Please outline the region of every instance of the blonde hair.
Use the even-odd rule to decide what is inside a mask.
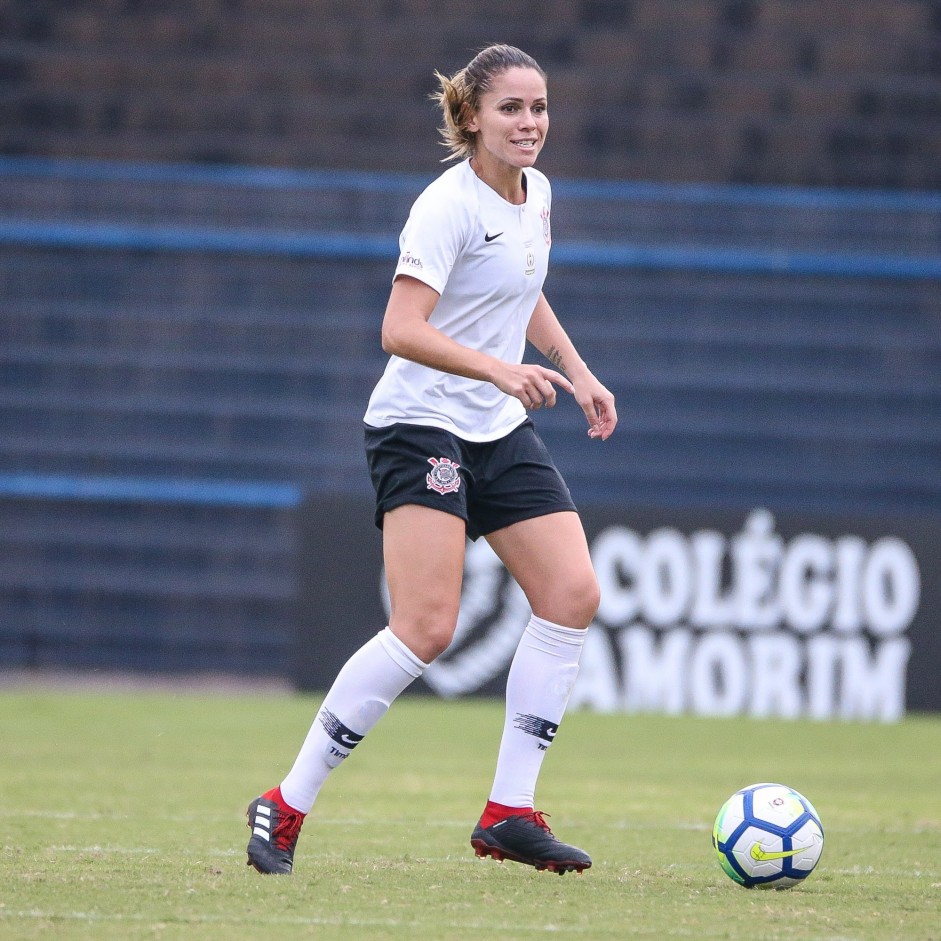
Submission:
[[[435,70],[435,76],[439,84],[439,90],[430,96],[438,104],[444,120],[439,130],[443,145],[450,151],[444,161],[472,157],[476,151],[476,133],[469,130],[468,125],[479,108],[481,95],[490,89],[494,78],[512,68],[530,68],[535,70],[546,80],[546,74],[533,57],[515,47],[503,44],[493,44],[484,48],[463,68],[449,78]]]

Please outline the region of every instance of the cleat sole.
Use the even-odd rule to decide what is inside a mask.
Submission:
[[[561,876],[568,872],[575,872],[580,874],[591,865],[569,860],[557,861],[548,861],[525,858],[489,844],[480,839],[475,839],[470,842],[477,857],[483,858],[490,857],[499,862],[507,860],[530,866],[539,871],[545,871],[554,872]]]

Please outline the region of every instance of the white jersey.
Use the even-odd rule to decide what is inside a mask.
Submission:
[[[443,172],[416,200],[400,237],[400,255],[394,276],[409,275],[431,286],[440,296],[428,322],[459,343],[515,365],[522,362],[528,325],[547,274],[551,237],[550,223],[551,189],[544,174],[526,168],[526,202],[522,205],[512,205],[479,179],[467,160]],[[507,434],[527,418],[524,405],[489,382],[463,378],[392,355],[370,398],[364,420],[370,426],[381,427],[400,422],[443,428],[468,441],[493,441]]]

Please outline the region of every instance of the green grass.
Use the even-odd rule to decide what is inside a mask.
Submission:
[[[916,716],[894,726],[569,714],[546,760],[537,801],[559,834],[591,851],[596,865],[582,876],[560,876],[474,858],[468,834],[488,792],[502,716],[499,703],[403,698],[329,783],[301,835],[294,876],[263,878],[244,865],[246,803],[286,772],[317,705],[313,698],[139,693],[100,694],[30,690],[0,693],[0,938],[20,939],[358,939],[595,938],[796,939],[941,939],[941,719]],[[746,891],[721,872],[708,839],[714,814],[731,791],[758,780],[780,780],[806,793],[820,813],[827,833],[823,860],[805,884],[786,892]]]

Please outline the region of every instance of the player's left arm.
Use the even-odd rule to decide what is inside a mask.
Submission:
[[[617,421],[614,395],[595,377],[577,351],[544,295],[541,291],[527,329],[527,338],[552,364],[569,378],[575,387],[574,396],[589,422],[588,436],[605,441],[614,431]]]

